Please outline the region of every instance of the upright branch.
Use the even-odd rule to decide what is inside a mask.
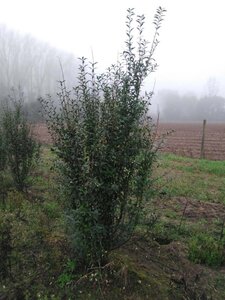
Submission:
[[[126,25],[126,34],[125,49],[122,54],[122,61],[110,66],[103,74],[97,75],[95,62],[89,63],[83,56],[80,60],[78,83],[71,92],[67,91],[64,81],[60,84],[60,89],[58,95],[59,107],[55,107],[51,97],[41,100],[47,123],[53,138],[56,152],[60,160],[60,171],[63,176],[63,183],[66,214],[68,219],[68,230],[77,256],[88,265],[103,262],[108,252],[124,243],[130,238],[144,211],[145,195],[146,188],[151,188],[151,179],[152,167],[156,157],[154,138],[148,104],[152,96],[152,91],[141,96],[141,89],[144,80],[150,73],[155,71],[156,67],[153,55],[158,43],[158,34],[165,10],[159,7],[154,18],[155,31],[152,44],[150,46],[143,36],[145,17],[141,15],[136,17],[133,9],[128,9]],[[137,45],[134,41],[135,17],[137,26],[138,37]]]

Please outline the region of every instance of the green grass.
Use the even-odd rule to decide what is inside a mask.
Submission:
[[[179,156],[177,156],[173,154],[165,154],[164,156],[163,154],[163,159],[169,161],[167,162],[171,162],[177,166],[177,169],[187,172],[196,173],[200,173],[210,174],[218,176],[224,176],[225,174],[225,161],[214,161],[202,159],[195,159]]]
[[[10,190],[6,198],[6,204],[0,208],[0,234],[8,231],[13,242],[12,259],[17,262],[12,269],[12,274],[14,281],[5,281],[4,285],[7,290],[7,295],[16,294],[15,286],[19,286],[23,291],[27,291],[29,300],[35,294],[41,299],[60,299],[64,297],[72,300],[76,291],[76,299],[101,299],[103,292],[105,299],[183,299],[184,292],[175,285],[171,287],[170,273],[166,273],[160,263],[166,266],[170,265],[176,269],[179,268],[179,274],[186,271],[181,261],[177,265],[176,252],[165,250],[167,246],[172,250],[175,244],[185,245],[182,253],[190,264],[200,263],[204,267],[215,272],[207,277],[206,286],[209,290],[215,286],[218,297],[212,299],[224,299],[225,291],[224,287],[225,281],[217,266],[224,266],[224,254],[225,234],[221,237],[222,219],[219,215],[212,219],[208,219],[201,216],[189,217],[184,213],[185,199],[180,202],[175,200],[186,196],[192,205],[201,201],[225,203],[225,162],[192,159],[163,153],[159,158],[159,165],[155,172],[155,186],[156,192],[149,191],[146,196],[151,200],[146,208],[148,213],[155,212],[160,216],[153,227],[144,225],[140,225],[135,233],[137,248],[132,239],[131,244],[111,253],[112,264],[109,268],[102,272],[99,281],[93,282],[92,273],[74,290],[73,283],[84,274],[74,272],[74,255],[70,250],[70,246],[65,230],[65,220],[63,212],[63,199],[60,198],[54,168],[54,154],[48,147],[43,147],[41,159],[38,168],[34,173],[33,184],[26,195]],[[141,239],[146,231],[148,240]],[[0,284],[0,292],[6,292]],[[168,298],[171,292],[175,294],[172,298]],[[159,264],[154,262],[159,260]]]
[[[221,241],[217,239],[211,235],[205,233],[201,233],[194,236],[189,240],[188,251],[189,259],[196,263],[200,263],[205,264],[209,266],[219,266],[223,264],[225,259],[224,250],[224,241]]]
[[[225,204],[225,161],[214,161],[195,159],[177,156],[172,154],[162,154],[159,160],[159,164],[156,173],[159,179],[156,182],[156,190],[159,189],[159,194],[156,193],[154,202],[160,215],[159,221],[155,226],[152,232],[154,238],[161,243],[168,243],[172,241],[180,241],[187,246],[189,259],[195,263],[201,263],[210,266],[218,266],[224,263],[225,259],[224,246],[224,233],[221,238],[223,219],[218,210],[219,208],[214,207],[215,216],[212,218],[211,205],[204,206],[201,201],[206,201],[210,203],[218,203]],[[185,198],[191,203],[187,204],[197,211],[191,213],[191,217],[186,216],[185,207]],[[197,213],[204,209],[203,215]],[[179,199],[184,199],[183,201],[179,201]]]
[[[157,190],[160,186],[163,193],[167,194],[168,197],[173,197],[177,196],[188,197],[204,201],[225,203],[225,161],[216,161],[202,160],[182,157],[171,154],[164,154],[160,156],[160,163],[155,176],[161,176],[156,185]]]

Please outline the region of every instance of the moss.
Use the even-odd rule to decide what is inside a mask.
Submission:
[[[124,253],[120,251],[116,251],[111,255],[116,262],[117,267],[121,270],[124,270],[119,273],[124,277],[126,276],[127,278],[123,278],[122,282],[127,282],[126,290],[130,290],[131,299],[151,299],[153,300],[170,299],[171,289],[169,280],[165,273],[161,269],[157,269],[151,270],[148,265],[144,265],[138,262],[132,256]],[[137,255],[140,255],[140,251],[141,250],[137,251]],[[178,293],[176,299],[180,299]]]

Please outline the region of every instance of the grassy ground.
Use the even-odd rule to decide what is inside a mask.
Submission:
[[[176,156],[172,154],[163,154],[160,159],[157,175],[162,176],[160,180],[158,180],[158,188],[162,187],[162,192],[166,194],[170,197],[180,196],[185,197],[190,197],[196,200],[225,203],[225,161],[212,161],[188,158],[184,157]]]
[[[55,175],[53,170],[54,158],[49,148],[45,147],[42,153],[42,158],[39,168],[35,171],[33,184],[26,195],[20,194],[11,189],[0,209],[0,220],[1,248],[4,242],[5,255],[3,267],[8,270],[7,279],[1,279],[0,290],[0,299],[118,299],[172,299],[225,299],[225,256],[224,249],[225,241],[224,237],[225,201],[225,162],[218,162],[186,158],[168,154],[161,155],[154,172],[155,178],[153,182],[154,190],[149,191],[146,195],[148,202],[145,209],[151,219],[158,218],[154,225],[148,226],[143,224],[138,227],[133,239],[123,247],[111,253],[109,262],[103,269],[93,270],[84,274],[76,270],[76,263],[71,253],[69,241],[64,230],[63,201],[57,186]],[[4,239],[8,235],[9,239],[7,244]]]

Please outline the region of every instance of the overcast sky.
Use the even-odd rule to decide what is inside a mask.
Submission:
[[[167,11],[160,35],[160,43],[156,52],[156,56],[159,68],[148,82],[149,87],[156,78],[156,91],[163,88],[177,89],[181,92],[192,91],[201,95],[205,94],[207,80],[211,77],[217,78],[220,94],[225,97],[225,37],[224,33],[225,25],[225,0],[219,0],[113,0],[13,0],[0,0],[0,22],[5,24],[12,28],[22,32],[28,32],[42,40],[47,41],[52,45],[72,52],[77,56],[85,56],[91,58],[91,48],[93,51],[95,60],[99,62],[100,70],[115,62],[122,49],[125,36],[125,20],[127,7],[135,7],[137,14],[146,14],[146,37],[151,41],[153,33],[153,27],[152,23],[155,11],[159,5],[164,7]]]

